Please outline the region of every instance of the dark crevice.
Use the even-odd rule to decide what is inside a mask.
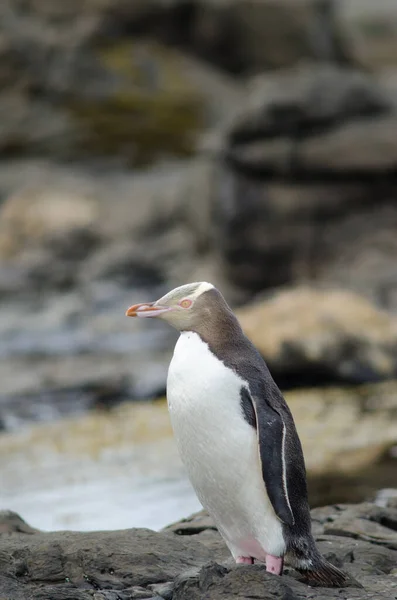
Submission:
[[[269,365],[272,375],[280,389],[285,390],[319,387],[319,388],[333,386],[354,387],[360,384],[380,382],[382,380],[369,373],[365,374],[360,372],[356,379],[352,376],[351,378],[339,376],[333,371],[322,366],[309,368],[311,367],[287,370],[289,369],[278,370],[277,367]]]
[[[319,184],[336,185],[342,183],[383,183],[397,184],[397,169],[395,166],[377,171],[378,172],[363,168],[350,169],[343,171],[339,168],[335,170],[331,168],[319,168],[319,167],[307,169],[297,165],[293,169],[292,166],[287,170],[281,167],[280,170],[275,169],[274,165],[254,164],[246,162],[241,158],[235,156],[234,153],[229,151],[224,157],[225,161],[236,173],[250,178],[254,181],[282,182],[286,184],[297,184],[302,183],[315,185]]]

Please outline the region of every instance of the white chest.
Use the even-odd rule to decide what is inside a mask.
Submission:
[[[216,358],[197,334],[188,332],[180,335],[169,370],[167,385],[167,395],[172,425],[181,456],[193,485],[202,503],[210,510],[215,511],[220,498],[227,498],[236,497],[234,491],[244,484],[249,476],[247,464],[254,468],[257,461],[257,443],[255,430],[244,420],[240,400],[240,388],[246,383]]]
[[[210,350],[207,344],[203,342],[198,334],[184,331],[177,342],[169,370],[167,385],[167,394],[170,413],[177,438],[184,436],[184,432],[188,430],[194,441],[199,444],[205,440],[225,437],[226,432],[250,431],[249,425],[244,421],[240,401],[240,389],[246,383],[222,363]]]
[[[202,341],[198,334],[190,332],[184,332],[180,336],[175,347],[174,354],[169,369],[167,385],[167,393],[170,410],[172,414],[186,411],[195,417],[199,416],[205,419],[208,413],[222,412],[222,421],[226,418],[229,411],[239,405],[240,397],[240,389],[244,382],[230,369],[226,367],[209,349],[208,345]],[[240,408],[237,415],[241,416]],[[184,418],[190,418],[187,413]]]

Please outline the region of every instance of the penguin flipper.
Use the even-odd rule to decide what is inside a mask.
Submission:
[[[242,394],[243,405],[250,401],[255,413],[255,425],[257,433],[259,452],[263,478],[268,496],[278,518],[284,523],[291,526],[295,525],[295,520],[288,494],[288,485],[287,460],[285,455],[286,445],[287,426],[280,412],[263,399],[251,394],[247,389]]]

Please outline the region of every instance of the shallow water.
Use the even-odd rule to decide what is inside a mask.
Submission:
[[[46,530],[66,529],[85,530],[142,527],[158,529],[201,508],[190,485],[178,455],[172,433],[165,401],[141,403],[127,403],[108,411],[92,411],[87,414],[65,418],[57,422],[32,425],[0,435],[0,509],[10,509],[19,513],[32,526]],[[313,506],[342,502],[358,502],[375,496],[378,489],[396,487],[396,459],[393,450],[397,436],[396,406],[397,402],[396,381],[353,389],[334,388],[320,390],[302,390],[286,393],[302,441],[309,478],[310,501]]]
[[[158,529],[199,509],[200,505],[189,483],[177,453],[170,426],[165,402],[125,405],[108,413],[96,413],[56,423],[32,426],[17,434],[3,434],[0,438],[0,477],[2,484],[0,494],[0,508],[17,511],[31,526],[46,530],[76,530],[117,529],[132,527],[144,527]]]

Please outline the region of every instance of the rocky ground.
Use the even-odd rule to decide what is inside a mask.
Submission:
[[[295,571],[287,566],[282,578],[267,574],[263,565],[237,566],[232,563],[227,550],[208,516],[199,513],[158,533],[143,529],[89,533],[67,532],[42,533],[33,529],[12,512],[1,512],[0,529],[0,586],[2,598],[16,600],[127,600],[135,599],[168,600],[266,599],[361,600],[391,600],[397,596],[397,510],[395,501],[390,496],[387,505],[382,507],[370,503],[355,505],[333,505],[312,511],[313,529],[321,552],[333,563],[347,572],[352,578],[347,588],[339,589],[309,587]]]

